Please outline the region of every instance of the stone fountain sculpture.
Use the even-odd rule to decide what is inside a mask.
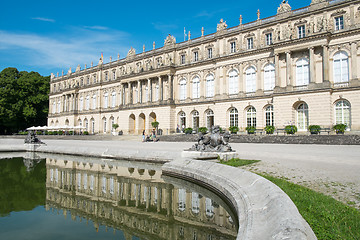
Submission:
[[[220,158],[220,159],[227,160],[237,157],[237,154],[232,149],[229,144],[230,134],[226,132],[222,134],[219,126],[213,126],[211,133],[206,134],[200,133],[196,144],[195,144],[189,149],[184,150],[182,154],[183,157],[187,157],[204,160]]]

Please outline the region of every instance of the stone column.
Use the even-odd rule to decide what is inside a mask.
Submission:
[[[315,61],[314,56],[315,58],[314,51],[314,47],[310,47],[309,50],[309,59],[310,57],[309,66],[309,72],[310,70],[309,76],[310,74],[309,88],[314,87],[312,86],[316,81],[316,74],[315,65]]]
[[[168,81],[169,87],[168,92],[169,90],[168,96],[168,100],[173,100],[174,93],[173,80],[173,76],[170,74],[168,74]]]
[[[357,80],[357,42],[351,42],[351,79],[349,80]]]
[[[159,187],[157,189],[157,212],[160,212],[161,210],[161,200],[162,202],[161,195],[162,189],[163,188]]]
[[[148,84],[147,82],[148,92],[148,102],[152,102],[152,93],[151,95],[152,91],[151,84],[151,80],[152,79],[148,78]]]
[[[322,81],[325,82],[329,82],[329,53],[328,46],[326,45],[321,46],[323,47],[322,65],[323,69],[323,77]]]
[[[280,72],[279,59],[279,53],[277,53],[276,52],[274,61],[275,63],[275,87],[277,88],[281,86],[280,74],[279,70]]]
[[[163,81],[161,77],[161,76],[158,77],[159,89],[159,101],[162,101],[163,99]]]
[[[286,51],[286,87],[291,86],[292,86],[291,77],[291,54],[289,50],[287,53]]]
[[[138,80],[137,83],[137,103],[141,103],[141,85],[140,87],[141,83],[140,85],[140,80]]]
[[[262,78],[262,73],[261,75],[262,71],[261,66],[262,65],[260,60],[258,60],[257,63],[257,73],[256,78],[257,76],[256,83],[256,95],[261,95],[263,93]]]
[[[241,62],[239,65],[238,81],[238,88],[239,92],[238,96],[244,95],[243,94],[244,90],[243,85],[243,80],[244,82],[243,75],[243,65]]]

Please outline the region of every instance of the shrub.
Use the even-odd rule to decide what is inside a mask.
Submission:
[[[288,134],[295,134],[297,131],[297,127],[294,125],[289,125],[285,126],[285,132]]]
[[[201,132],[202,134],[206,134],[208,130],[206,127],[200,127],[198,130],[198,132]]]
[[[193,129],[189,127],[190,128],[185,128],[185,131],[184,129],[185,134],[191,134],[193,130]]]
[[[333,131],[334,129],[336,133],[339,134],[343,134],[347,127],[347,125],[345,124],[337,124],[333,126]]]
[[[267,135],[268,134],[273,134],[274,133],[275,127],[271,125],[267,126],[264,128],[264,129]]]
[[[252,126],[248,126],[247,128],[246,126],[247,133],[250,134],[254,134],[256,130],[256,127]]]
[[[312,134],[318,134],[320,132],[321,128],[319,125],[310,125],[309,124],[308,129],[311,133]]]
[[[85,135],[89,135],[89,132],[88,131],[84,131],[83,134]]]
[[[59,134],[57,135],[63,135],[63,131],[61,130],[60,129],[57,133]]]
[[[151,124],[153,128],[157,128],[159,126],[159,122],[155,121],[151,123]]]
[[[230,132],[234,134],[238,132],[239,130],[240,129],[236,126],[230,126],[229,129]]]

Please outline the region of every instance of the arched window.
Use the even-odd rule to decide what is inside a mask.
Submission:
[[[83,109],[83,103],[84,105],[83,101],[83,97],[80,97],[79,106],[80,104],[79,109],[81,112]]]
[[[264,69],[264,90],[266,91],[273,90],[275,86],[275,68],[273,64],[267,64]]]
[[[198,78],[197,76],[193,78],[193,89],[192,87],[193,98],[196,99],[200,97],[200,83],[199,76]]]
[[[308,85],[309,83],[309,63],[307,59],[303,58],[296,62],[296,86],[301,86]]]
[[[107,129],[107,120],[105,117],[103,120],[103,132],[106,133]]]
[[[299,131],[306,131],[308,127],[309,118],[308,113],[308,105],[305,103],[301,103],[297,108],[297,126]]]
[[[180,211],[184,211],[186,207],[186,190],[184,189],[179,189],[178,192],[178,207]],[[154,195],[157,196],[157,194]]]
[[[95,93],[92,97],[92,109],[96,109],[96,96]]]
[[[247,109],[247,126],[249,127],[251,126],[256,127],[256,109],[252,106]]]
[[[238,72],[235,70],[231,70],[229,73],[229,94],[237,94],[238,92]]]
[[[232,108],[229,113],[230,121],[230,127],[234,126],[238,126],[238,110],[236,108]]]
[[[186,98],[186,79],[181,79],[179,83],[180,85],[180,100],[185,100]]]
[[[93,118],[91,121],[91,133],[94,134],[95,132],[95,121]]]
[[[274,112],[273,107],[274,106],[270,105],[268,106],[267,106],[265,110],[265,114],[266,126],[274,126]]]
[[[179,115],[179,124],[182,131],[186,128],[186,116],[185,112],[180,112]]]
[[[211,74],[209,74],[206,78],[206,97],[213,97],[214,95],[214,76]]]
[[[86,118],[84,121],[85,132],[86,131],[90,130],[88,129],[89,125],[88,127],[88,121]]]
[[[199,206],[200,208],[199,199],[199,194],[195,192],[192,192],[192,211],[194,214],[198,214],[199,212]]]
[[[246,71],[246,92],[255,92],[256,90],[256,71],[254,67],[249,67]]]
[[[345,124],[347,125],[347,129],[350,129],[351,125],[351,111],[350,104],[348,101],[344,100],[339,100],[341,101],[336,102],[335,107],[335,123],[338,124]]]
[[[208,110],[206,114],[207,122],[207,128],[210,130],[214,125],[214,112],[212,110]]]
[[[340,51],[334,55],[333,62],[334,79],[334,83],[348,82],[349,80],[349,71],[348,56],[346,52],[342,51]]]
[[[197,111],[193,111],[192,115],[193,129],[198,129],[199,127],[199,112]]]
[[[116,92],[114,92],[116,91],[112,92],[112,97],[111,104],[112,102],[112,107],[113,109],[116,105]]]

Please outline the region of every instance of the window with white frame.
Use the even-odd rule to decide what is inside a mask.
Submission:
[[[191,96],[195,99],[198,99],[200,96],[200,81],[199,76],[198,78],[197,76],[193,78],[192,85],[192,91],[193,95],[192,93],[193,96]]]
[[[113,73],[113,78],[111,79],[115,80],[116,78],[116,71],[111,72]]]
[[[95,93],[92,97],[92,109],[96,109],[96,104],[97,106],[96,101],[96,97]]]
[[[346,52],[342,51],[340,51],[335,54],[333,58],[333,65],[334,79],[334,83],[338,83],[347,82],[349,81],[349,71],[348,56]]]
[[[275,66],[272,64],[267,64],[264,68],[264,90],[266,91],[273,90],[275,86]]]
[[[198,51],[195,51],[194,54],[194,60],[195,62],[199,60],[199,55]]]
[[[108,108],[109,104],[108,103],[108,93],[105,93],[104,96],[104,108]]]
[[[309,83],[309,63],[307,59],[303,58],[301,59],[299,59],[296,63],[296,86],[301,86],[308,85]]]
[[[272,33],[267,33],[265,36],[265,44],[267,45],[271,45],[273,43],[272,40]]]
[[[105,81],[106,81],[110,80],[108,78],[108,72],[105,72]]]
[[[265,122],[266,120],[265,125],[268,126],[274,126],[274,112],[273,107],[274,106],[270,105],[266,107],[265,112]]]
[[[305,36],[305,25],[301,25],[297,27],[298,29],[298,38],[304,38]]]
[[[180,55],[180,64],[185,64],[185,54],[181,54],[183,55]]]
[[[80,97],[79,106],[80,104],[79,109],[81,112],[83,109],[83,103],[84,105],[83,101],[83,97]]]
[[[208,74],[210,75],[207,75],[206,80],[206,97],[213,97],[214,95],[214,76],[212,74]]]
[[[236,51],[236,42],[234,41],[230,43],[230,51],[231,53],[235,53]]]
[[[179,83],[180,87],[180,100],[185,100],[187,96],[186,95],[186,79],[181,79]]]
[[[238,127],[238,110],[236,108],[232,108],[229,113],[230,127],[233,127],[234,126]]]
[[[58,111],[56,112],[60,113],[61,111],[61,103],[62,102],[58,101],[58,110],[57,108]]]
[[[194,214],[198,214],[199,213],[200,205],[199,194],[196,192],[192,192],[192,211]]]
[[[247,119],[247,127],[253,126],[251,127],[256,127],[256,109],[252,106],[248,108],[246,113]]]
[[[56,112],[56,101],[53,101],[52,109],[52,113],[55,114]]]
[[[114,193],[114,178],[112,175],[109,179],[109,191],[112,196]]]
[[[238,92],[238,72],[234,69],[229,72],[229,94],[237,94]]]
[[[206,216],[208,217],[212,217],[214,214],[214,209],[212,199],[208,198],[205,198],[205,204]]]
[[[247,49],[253,49],[253,38],[251,37],[249,38],[247,38]]]
[[[111,105],[113,109],[116,105],[116,93],[114,90],[112,93],[112,101],[111,99],[112,104],[111,102],[112,105]]]
[[[307,131],[309,119],[308,110],[308,106],[306,103],[302,103],[297,107],[296,112],[297,110],[297,127],[299,131]]]
[[[87,96],[86,97],[85,109],[88,110],[90,109],[90,98],[91,97]]]
[[[192,116],[193,129],[198,129],[199,127],[199,112],[197,111],[193,111]]]
[[[184,211],[186,207],[186,190],[184,189],[178,189],[178,208],[180,211]],[[157,194],[156,195],[157,197]]]
[[[159,87],[158,83],[155,87],[155,101],[158,101],[159,99]]]
[[[251,92],[255,92],[256,90],[256,71],[254,67],[249,67],[246,71],[246,92],[250,93]]]
[[[181,112],[180,114],[179,112],[179,125],[182,131],[186,128],[186,116],[185,112]]]
[[[212,48],[208,48],[208,57],[210,60],[213,56],[213,49]]]
[[[103,132],[106,133],[107,131],[107,120],[105,117],[103,120]]]
[[[88,121],[86,118],[84,121],[85,131],[88,131],[89,130]]]
[[[345,124],[347,125],[347,129],[349,130],[351,126],[351,111],[350,104],[348,101],[344,100],[339,100],[341,101],[337,101],[335,105],[335,123],[338,124]]]
[[[339,30],[344,29],[344,25],[343,16],[339,16],[334,18],[335,24],[335,30]]]

